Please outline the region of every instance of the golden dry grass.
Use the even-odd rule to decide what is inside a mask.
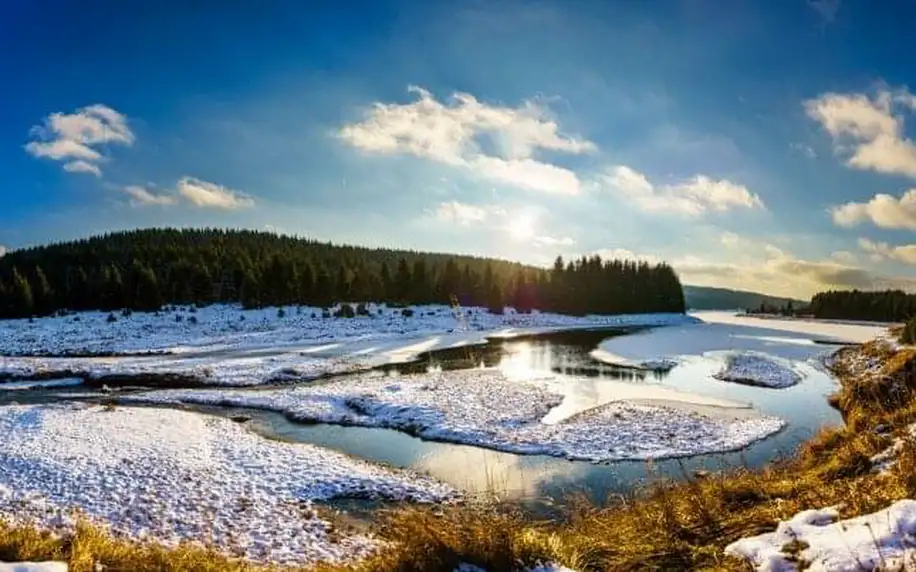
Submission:
[[[723,547],[742,537],[773,530],[777,523],[805,509],[839,505],[843,518],[876,511],[901,498],[916,498],[916,441],[907,440],[894,468],[884,475],[873,472],[869,458],[890,445],[892,438],[873,431],[881,423],[900,436],[907,425],[916,421],[916,352],[909,350],[894,353],[877,343],[843,350],[835,369],[842,387],[833,400],[849,424],[843,428],[823,431],[803,445],[795,455],[758,471],[738,469],[679,482],[658,482],[632,498],[600,506],[578,501],[565,522],[536,522],[509,507],[476,503],[455,507],[404,508],[381,514],[378,535],[388,543],[375,555],[350,567],[319,566],[320,571],[355,570],[359,572],[452,570],[462,561],[493,570],[523,569],[539,561],[554,561],[580,571],[707,570],[748,570],[747,564],[724,555]],[[54,540],[33,530],[0,528],[0,559],[62,559],[70,563],[74,572],[92,571],[95,562],[103,562],[110,570],[165,571],[254,570],[213,552],[191,547],[169,550],[117,541],[84,524],[71,541]],[[863,357],[880,360],[880,371],[866,374]]]

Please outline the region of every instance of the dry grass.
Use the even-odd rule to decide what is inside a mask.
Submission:
[[[916,422],[916,352],[909,350],[893,353],[878,344],[843,350],[835,372],[843,385],[833,400],[849,424],[845,428],[823,431],[801,447],[795,456],[758,471],[739,469],[680,482],[659,482],[632,498],[602,507],[579,502],[566,522],[538,522],[502,506],[472,504],[456,507],[409,508],[382,514],[378,533],[388,546],[369,559],[349,567],[320,566],[321,571],[351,569],[359,572],[452,570],[462,561],[493,570],[521,569],[537,562],[555,561],[578,570],[642,571],[647,570],[748,570],[748,564],[724,555],[723,548],[739,538],[773,530],[777,523],[805,509],[839,505],[843,518],[876,511],[901,498],[916,498],[916,441],[906,441],[894,468],[884,475],[873,472],[869,458],[888,446],[892,439],[873,430],[882,423],[900,435],[908,424]],[[109,570],[252,570],[214,553],[189,547],[172,550],[122,543],[84,525],[71,542],[56,541],[31,530],[0,529],[0,558],[59,558],[69,561],[75,572],[91,571],[95,562],[105,563]],[[881,359],[881,372],[865,374],[862,356]]]
[[[156,544],[141,544],[113,538],[105,531],[84,522],[78,524],[74,533],[64,537],[58,537],[31,527],[16,526],[0,522],[0,561],[46,561],[50,560],[68,562],[71,572],[95,572],[100,569],[110,572],[214,572],[218,571],[243,572],[268,569],[253,567],[243,562],[234,561],[217,552],[189,545],[169,549]]]

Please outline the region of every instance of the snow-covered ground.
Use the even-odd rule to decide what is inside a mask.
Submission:
[[[62,562],[24,562],[8,563],[0,562],[0,572],[67,572],[68,568],[67,564]]]
[[[863,343],[883,335],[891,324],[869,322],[863,323],[844,321],[782,318],[770,317],[755,317],[751,315],[738,315],[733,312],[717,311],[697,311],[689,314],[709,324],[722,324],[758,328],[798,334],[827,341],[836,341],[846,343]]]
[[[911,424],[905,427],[902,436],[895,438],[893,442],[888,448],[873,456],[870,460],[873,466],[873,471],[883,473],[888,471],[896,464],[898,456],[902,452],[907,440],[911,441],[916,438],[916,424]]]
[[[109,524],[116,534],[170,543],[192,539],[253,560],[283,563],[308,563],[322,560],[339,561],[362,556],[375,547],[375,540],[361,536],[340,536],[316,510],[313,502],[345,497],[371,498],[435,502],[453,498],[453,489],[415,474],[381,468],[315,446],[267,441],[229,420],[182,411],[147,408],[103,408],[63,404],[39,406],[6,406],[0,412],[0,517],[66,529],[74,524],[74,508],[95,522]]]
[[[837,509],[806,510],[779,524],[776,531],[740,540],[726,547],[726,553],[744,559],[760,572],[784,572],[797,570],[849,572],[871,570],[913,570],[916,565],[916,500],[901,500],[887,508],[871,514],[840,521]],[[799,566],[799,559],[805,566]]]
[[[199,309],[118,317],[116,322],[108,323],[106,313],[82,313],[75,316],[22,320],[0,321],[0,357],[0,375],[22,379],[39,376],[73,376],[96,379],[108,376],[177,375],[195,383],[238,386],[316,378],[324,374],[347,373],[387,363],[403,363],[429,351],[485,343],[488,337],[506,337],[578,328],[652,326],[695,322],[685,315],[667,314],[574,317],[545,313],[493,315],[479,308],[465,309],[460,320],[448,306],[413,306],[414,316],[404,317],[401,309],[370,305],[370,315],[353,318],[323,318],[321,309],[305,308],[300,312],[288,307],[280,318],[277,309],[243,310],[234,306],[217,305]]]
[[[513,453],[550,455],[575,460],[602,461],[663,458],[739,449],[782,429],[781,419],[756,416],[746,409],[735,411],[722,407],[730,404],[716,399],[715,415],[686,403],[654,404],[625,401],[607,403],[551,422],[544,421],[550,412],[564,401],[563,394],[551,388],[551,379],[510,379],[503,370],[478,369],[405,376],[390,376],[378,373],[365,374],[320,384],[254,392],[237,390],[166,390],[123,396],[124,401],[170,404],[183,403],[258,408],[282,413],[295,420],[399,429],[426,439],[469,444]],[[685,394],[685,400],[697,397]]]
[[[515,314],[510,308],[505,315],[494,315],[481,308],[464,308],[460,319],[448,305],[410,306],[413,316],[404,317],[401,309],[372,304],[368,305],[369,315],[352,318],[322,317],[322,309],[286,307],[281,318],[277,308],[244,310],[237,306],[217,304],[197,309],[183,307],[171,312],[137,313],[125,318],[116,313],[116,322],[108,323],[108,313],[85,312],[63,317],[49,317],[33,320],[0,320],[0,355],[20,355],[115,354],[161,352],[192,353],[203,349],[258,349],[372,339],[381,342],[409,339],[423,339],[430,336],[457,333],[467,340],[476,341],[487,335],[516,335],[564,328],[614,326],[662,325],[696,321],[681,314],[650,314],[578,317],[548,313]]]
[[[790,387],[800,382],[804,376],[789,361],[773,357],[766,354],[751,352],[743,352],[739,353],[730,353],[725,356],[725,366],[714,376],[720,380],[772,388],[781,388]]]

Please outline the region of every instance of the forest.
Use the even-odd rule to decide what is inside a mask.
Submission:
[[[817,318],[826,319],[837,319],[891,322],[903,322],[916,315],[916,294],[908,294],[901,290],[870,291],[846,290],[844,291],[829,291],[816,294],[812,299],[808,311]]]
[[[372,301],[393,304],[449,304],[454,295],[462,305],[482,306],[499,313],[506,304],[523,313],[535,309],[573,314],[611,314],[633,312],[684,312],[684,295],[678,276],[669,265],[585,257],[566,262],[559,256],[549,270],[507,261],[468,256],[339,245],[257,231],[208,229],[147,229],[106,234],[86,239],[12,251],[0,259],[0,318],[18,318],[47,315],[63,310],[157,310],[164,304],[240,303],[246,307],[301,305],[324,307],[340,302]]]

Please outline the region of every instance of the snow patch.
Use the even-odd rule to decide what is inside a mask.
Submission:
[[[906,426],[903,437],[895,438],[891,446],[870,458],[872,465],[872,470],[879,473],[885,473],[895,466],[899,455],[902,451],[907,440],[911,440],[916,439],[916,423]]]
[[[726,363],[722,370],[714,375],[717,379],[750,385],[773,388],[785,388],[798,384],[803,378],[802,374],[798,371],[788,362],[755,352],[730,353],[725,357]]]
[[[542,455],[599,462],[629,459],[658,459],[740,449],[781,429],[784,422],[774,417],[730,416],[724,408],[721,415],[700,414],[689,406],[655,405],[621,401],[608,403],[549,424],[543,420],[565,397],[550,387],[550,380],[524,380],[511,378],[498,369],[472,370],[437,372],[420,375],[391,377],[375,373],[359,375],[320,384],[254,392],[233,390],[164,390],[124,396],[121,401],[169,404],[177,403],[258,408],[282,413],[294,420],[397,429],[425,439],[468,444],[517,454]]]
[[[725,548],[726,553],[743,559],[762,572],[781,572],[798,570],[797,561],[802,560],[810,571],[850,571],[884,569],[888,570],[907,569],[916,562],[916,500],[901,500],[887,508],[874,513],[841,521],[836,508],[802,511],[788,521],[781,522],[774,532],[742,539]]]
[[[8,563],[0,562],[0,572],[67,572],[68,568],[68,564],[61,562],[26,562]]]
[[[61,404],[36,406],[7,406],[0,411],[0,517],[57,530],[72,530],[78,513],[111,529],[112,534],[173,545],[185,540],[208,544],[226,553],[262,562],[297,564],[325,561],[340,562],[365,555],[375,548],[377,541],[365,536],[338,536],[316,510],[315,502],[348,497],[436,502],[455,498],[453,489],[415,474],[381,468],[315,446],[268,441],[253,434],[229,420],[169,409],[79,407]]]

